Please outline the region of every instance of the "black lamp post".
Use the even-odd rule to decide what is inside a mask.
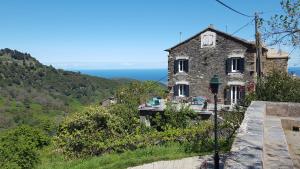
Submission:
[[[215,75],[211,78],[210,83],[210,87],[211,91],[214,95],[214,134],[215,138],[214,143],[214,148],[215,152],[214,157],[214,167],[215,169],[219,169],[219,161],[218,144],[218,137],[217,132],[218,128],[217,121],[217,98],[218,90],[220,83],[218,75]]]

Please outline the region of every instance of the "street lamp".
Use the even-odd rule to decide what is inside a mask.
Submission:
[[[217,121],[217,98],[218,90],[220,83],[218,75],[215,75],[211,78],[210,83],[210,87],[211,91],[214,95],[214,137],[215,135],[214,148],[215,152],[214,159],[214,167],[215,169],[219,169],[219,162],[218,145],[218,139],[217,132],[218,128]]]

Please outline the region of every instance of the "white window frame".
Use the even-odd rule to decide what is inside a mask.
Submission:
[[[185,97],[185,93],[184,86],[186,85],[180,84],[178,86],[178,96],[181,97]]]
[[[240,88],[242,87],[239,85],[231,85],[230,88],[231,97],[230,100],[231,98],[231,103],[232,105],[236,105],[238,102],[239,99],[240,101],[241,95]]]
[[[240,72],[240,70],[238,68],[238,61],[242,58],[236,58],[238,57],[234,58],[231,58],[231,72],[234,73]]]
[[[186,60],[178,60],[178,72],[184,72],[184,61]]]

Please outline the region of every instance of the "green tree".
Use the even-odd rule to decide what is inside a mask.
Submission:
[[[265,38],[270,39],[272,39],[271,40],[273,44],[282,43],[295,46],[299,46],[300,44],[300,31],[299,27],[300,19],[300,0],[283,0],[280,2],[283,12],[282,14],[276,14],[269,19],[271,20],[267,20],[265,26]]]
[[[266,101],[270,101],[289,102],[300,102],[300,81],[298,78],[294,78],[285,72],[281,72],[276,70],[273,70],[271,74],[259,80],[256,87],[256,99]]]
[[[50,141],[49,137],[39,130],[28,126],[20,126],[9,130],[0,136],[0,168],[11,168],[30,169],[34,168],[39,161],[39,157],[38,150],[42,148],[47,145],[49,145]]]
[[[152,97],[158,96],[163,97],[166,95],[165,88],[161,85],[152,81],[141,82],[135,81],[136,82],[132,82],[128,85],[122,87],[118,89],[116,93],[116,97],[119,103],[130,105],[134,106],[132,107],[136,107],[139,105],[144,103],[149,99]]]

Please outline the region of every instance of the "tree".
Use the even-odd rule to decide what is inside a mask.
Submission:
[[[272,70],[274,71],[269,75],[259,80],[257,84],[255,93],[258,100],[267,101],[292,102],[300,102],[300,81],[298,78],[294,78],[289,75],[285,72],[281,72],[276,70]]]
[[[265,28],[264,38],[267,39],[271,40],[271,45],[279,44],[283,44],[295,46],[299,46],[300,48],[300,30],[299,26],[300,20],[300,0],[283,0],[280,2],[283,13],[281,14],[276,14],[266,21]]]
[[[133,105],[131,106],[136,107],[139,105],[145,103],[149,98],[157,96],[164,97],[166,93],[165,94],[165,89],[162,87],[163,86],[152,81],[140,82],[136,81],[131,83],[130,84],[123,87],[119,88],[116,94],[116,97],[119,103]]]
[[[50,140],[48,136],[44,134],[41,130],[37,129],[27,126],[20,126],[9,130],[1,134],[0,139],[0,168],[5,168],[10,169],[12,168],[17,169],[30,169],[34,168],[40,159],[39,157],[38,150],[50,144]]]

